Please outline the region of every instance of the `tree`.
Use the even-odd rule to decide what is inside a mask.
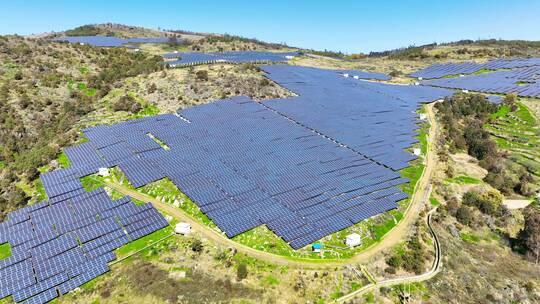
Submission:
[[[540,262],[540,205],[535,203],[530,205],[524,209],[524,228],[519,232],[518,238],[523,245],[526,250],[526,255],[537,264]]]
[[[517,99],[517,95],[514,93],[509,93],[508,95],[507,93],[503,100],[503,103],[511,106],[515,104],[515,102]]]
[[[401,256],[394,254],[386,260],[387,265],[391,266],[392,267],[397,268],[401,267],[401,266],[403,262]]]
[[[464,225],[468,225],[471,223],[472,219],[472,213],[469,207],[463,205],[457,210],[456,214],[456,218],[458,221],[459,222]]]
[[[464,194],[463,199],[463,204],[468,206],[475,207],[483,213],[486,214],[493,215],[498,214],[502,205],[502,195],[497,191],[488,190],[481,192],[481,193],[475,190],[470,190]]]
[[[247,265],[244,263],[240,263],[237,269],[237,279],[240,281],[248,277],[248,272]]]
[[[196,77],[197,80],[202,81],[207,81],[208,79],[208,71],[204,70],[200,70],[195,73]]]

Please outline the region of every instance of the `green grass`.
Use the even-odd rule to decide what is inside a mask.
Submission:
[[[431,196],[429,200],[432,206],[439,206],[440,204],[440,203],[436,198],[432,197]]]
[[[540,179],[540,127],[536,119],[526,106],[520,102],[516,103],[517,109],[512,113],[508,106],[502,106],[500,110],[492,116],[496,118],[490,123],[484,126],[488,130],[499,147],[509,152],[507,159],[516,164],[517,167],[522,167],[534,176],[536,176],[536,184],[538,184]]]
[[[460,185],[471,184],[480,184],[483,182],[480,180],[472,177],[461,175],[456,177],[447,179],[446,181],[451,183],[462,184]]]
[[[494,113],[491,114],[490,117],[493,120],[495,120],[506,115],[511,111],[510,106],[506,105],[501,105],[503,106],[500,106],[498,111]]]
[[[460,234],[460,238],[464,241],[468,243],[475,244],[479,242],[480,242],[481,238],[473,234],[470,234],[462,232]]]
[[[484,69],[480,69],[482,70],[479,70],[472,74],[477,75],[484,74],[493,72],[493,70]]]
[[[279,283],[280,283],[278,279],[271,275],[269,275],[265,277],[262,282],[263,282],[263,285],[270,285],[268,286],[275,285],[279,285]]]
[[[172,227],[169,226],[162,229],[156,231],[146,236],[139,239],[133,241],[117,249],[115,252],[118,259],[121,259],[134,253],[146,247],[154,244],[160,240],[174,233]]]
[[[375,297],[373,293],[371,292],[364,294],[364,303],[375,303]]]
[[[0,169],[2,169],[6,167],[6,165],[4,161],[0,161]]]
[[[6,259],[6,258],[10,257],[12,253],[11,252],[11,247],[9,243],[2,243],[4,244],[0,244],[0,260]]]
[[[149,105],[145,107],[133,116],[136,116],[133,118],[140,118],[150,116],[154,116],[159,114],[160,112],[159,108],[155,105]]]
[[[70,162],[66,154],[65,154],[63,150],[58,157],[58,159],[57,157],[58,162],[62,168],[69,168],[70,166]]]
[[[37,201],[41,201],[49,199],[48,198],[46,193],[41,179],[39,178],[34,181],[34,187],[36,191],[36,197]]]

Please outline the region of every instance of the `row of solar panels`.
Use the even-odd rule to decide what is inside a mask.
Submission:
[[[423,81],[421,84],[430,86],[469,90],[490,93],[514,93],[519,96],[528,97],[540,97],[540,66],[536,67],[522,68],[506,71],[499,71],[477,75],[467,76],[455,78],[448,78]]]
[[[484,63],[467,62],[461,63],[455,63],[435,64],[410,74],[409,76],[418,78],[420,77],[425,79],[440,78],[448,76],[463,74],[471,74],[483,70],[515,69],[516,68],[531,67],[540,66],[540,58],[519,58],[517,59],[496,59],[488,61]]]
[[[138,38],[128,38],[126,39],[117,37],[107,36],[67,36],[53,39],[56,41],[72,43],[86,44],[101,47],[119,47],[129,45],[144,43],[168,43],[171,39],[167,37],[160,37]],[[184,40],[180,38],[176,38],[177,43]]]
[[[40,202],[8,214],[7,221],[0,223],[0,243],[9,243],[12,256],[0,261],[0,299],[12,295],[13,301],[29,303],[45,303],[74,289],[108,271],[107,263],[115,259],[114,250],[131,241],[151,233],[168,225],[162,216],[149,204],[138,206],[132,203],[128,196],[113,202],[102,188],[101,188],[91,192],[81,191],[71,192],[59,199]],[[46,176],[47,183],[62,182],[70,176],[70,168],[53,172],[65,172]]]
[[[216,52],[204,53],[200,52],[182,53],[170,53],[162,55],[166,59],[177,59],[172,61],[166,61],[166,64],[170,67],[178,67],[192,65],[212,63],[249,63],[272,62],[284,62],[291,59],[301,54],[298,52],[276,52],[254,51],[231,51],[229,52]]]

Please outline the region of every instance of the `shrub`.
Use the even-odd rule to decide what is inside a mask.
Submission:
[[[119,100],[113,104],[113,109],[116,111],[124,111],[134,113],[136,113],[142,109],[142,107],[139,102],[136,101],[135,98],[129,95],[125,95],[118,99]]]
[[[202,241],[201,241],[198,239],[193,239],[191,243],[191,247],[192,251],[196,252],[200,252],[202,251],[204,247]]]
[[[204,70],[200,70],[195,73],[196,77],[197,80],[202,81],[207,81],[208,79],[208,71]]]
[[[240,281],[248,277],[248,272],[247,265],[244,263],[240,263],[237,269],[237,279]]]
[[[468,225],[471,223],[472,219],[472,213],[469,207],[463,205],[457,210],[456,214],[456,218],[461,224]]]

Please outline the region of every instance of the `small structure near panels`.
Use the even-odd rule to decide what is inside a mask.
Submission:
[[[189,223],[181,222],[177,224],[176,224],[174,229],[175,233],[185,235],[189,234],[191,231],[191,226]]]
[[[355,247],[361,245],[361,237],[360,235],[356,233],[353,233],[346,236],[345,244],[349,247]]]

